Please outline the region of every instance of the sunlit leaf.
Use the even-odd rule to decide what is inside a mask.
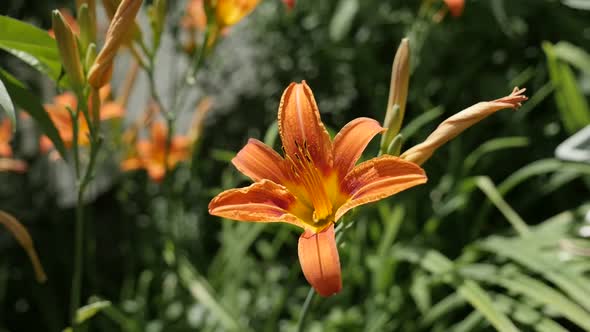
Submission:
[[[0,48],[12,54],[41,72],[47,75],[54,80],[58,80],[61,68],[61,63],[56,43],[54,39],[50,37],[47,31],[38,28],[30,24],[5,16],[0,15],[0,31],[3,31],[0,35]]]

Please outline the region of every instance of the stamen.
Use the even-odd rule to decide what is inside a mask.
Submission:
[[[291,154],[296,159],[290,158],[285,152],[285,158],[291,165],[291,169],[294,176],[303,185],[314,208],[313,217],[313,222],[315,223],[324,222],[332,213],[332,204],[326,192],[322,177],[314,163],[311,155],[308,149],[307,141],[305,139],[302,146],[296,141],[294,142],[298,152]]]

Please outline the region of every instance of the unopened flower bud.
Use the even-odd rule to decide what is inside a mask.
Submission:
[[[127,34],[135,23],[135,19],[143,0],[123,0],[119,5],[111,22],[107,32],[105,44],[89,71],[88,78],[90,85],[96,88],[101,87],[109,82],[112,71],[113,60],[117,51],[123,42]]]
[[[382,151],[386,150],[393,139],[400,131],[404,116],[408,92],[410,72],[410,55],[409,40],[405,37],[401,42],[396,53],[393,64],[392,69],[390,88],[385,118],[384,123],[384,127],[388,128],[382,137],[381,146]]]
[[[65,20],[58,10],[54,10],[52,14],[52,24],[53,30],[65,71],[68,76],[73,87],[81,88],[84,83],[84,76],[82,66],[80,59],[80,55],[76,38],[69,24]]]
[[[78,11],[78,21],[80,28],[80,43],[82,54],[85,54],[87,46],[91,43],[96,42],[96,20],[94,4],[94,0],[83,3],[79,6]]]
[[[527,89],[519,89],[516,87],[510,95],[493,101],[478,103],[448,118],[442,123],[429,135],[425,141],[409,149],[402,154],[401,158],[415,163],[420,165],[427,161],[438,148],[461,133],[462,132],[490,115],[500,110],[510,108],[516,109],[521,106],[522,102],[529,99],[523,94]]]

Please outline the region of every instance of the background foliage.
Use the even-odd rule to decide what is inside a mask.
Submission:
[[[247,75],[224,73],[213,83],[201,80],[197,88],[219,100],[209,115],[197,156],[176,170],[172,191],[153,183],[141,172],[116,174],[109,188],[88,204],[86,269],[83,298],[103,309],[86,323],[89,331],[222,331],[295,331],[309,288],[296,261],[297,230],[283,225],[245,224],[208,216],[207,203],[220,190],[248,183],[227,161],[253,136],[279,147],[274,123],[280,94],[288,82],[306,79],[312,88],[327,126],[337,129],[356,116],[384,118],[392,58],[401,37],[411,38],[413,70],[405,124],[406,148],[423,140],[441,120],[476,102],[506,95],[514,85],[527,87],[530,100],[517,112],[505,111],[491,117],[442,148],[425,166],[430,181],[425,185],[366,208],[345,219],[340,248],[344,287],[341,293],[327,299],[315,298],[305,321],[305,331],[507,331],[590,331],[590,267],[588,242],[579,235],[588,198],[590,166],[554,159],[555,146],[587,123],[590,74],[590,11],[573,1],[535,0],[509,1],[469,1],[461,18],[446,16],[438,23],[431,18],[443,5],[436,0],[428,10],[418,1],[297,1],[294,11],[286,11],[282,2],[267,0],[245,21],[234,27],[206,64],[206,73],[222,73],[227,66],[255,68]],[[27,138],[18,134],[14,147],[31,167],[26,174],[0,173],[0,208],[17,216],[30,229],[50,280],[46,285],[36,285],[25,255],[9,235],[0,234],[0,331],[59,331],[66,326],[71,272],[73,209],[58,206],[55,189],[51,185],[51,160],[27,150]],[[54,2],[3,1],[0,13],[49,27],[49,10],[67,4]],[[1,66],[38,88],[43,85],[36,75],[6,53],[0,55]],[[171,3],[170,32],[185,5],[181,1]],[[376,139],[366,154],[374,156],[378,144]]]

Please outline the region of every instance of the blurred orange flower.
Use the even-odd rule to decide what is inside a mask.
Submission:
[[[444,1],[448,8],[452,16],[457,17],[461,16],[463,12],[465,5],[465,0],[444,0]]]
[[[184,136],[175,136],[171,140],[167,159],[166,157],[168,129],[162,123],[156,122],[150,126],[150,139],[140,140],[136,143],[134,153],[121,163],[121,167],[124,171],[140,169],[145,169],[152,180],[159,182],[164,179],[167,169],[172,169],[180,162],[189,158],[190,154],[190,143],[188,137]]]
[[[12,149],[9,143],[11,139],[12,135],[12,126],[9,118],[4,118],[0,123],[0,157],[12,157]]]
[[[77,98],[72,92],[66,92],[54,97],[54,104],[45,104],[44,107],[59,133],[62,140],[67,148],[71,148],[73,144],[73,125],[71,116],[68,108],[75,112],[77,105]],[[124,113],[124,107],[117,102],[107,101],[110,94],[110,85],[107,85],[99,90],[101,105],[99,113],[100,120],[105,120],[122,117]],[[84,116],[81,113],[78,119],[78,146],[87,146],[89,143],[89,129],[88,124]],[[53,148],[53,145],[48,137],[42,136],[40,142],[40,149],[44,154]],[[92,109],[90,111],[92,115]]]
[[[223,191],[209,203],[209,214],[242,221],[263,222],[285,222],[301,227],[304,231],[299,240],[298,248],[299,260],[306,279],[321,296],[329,296],[341,290],[341,270],[335,238],[334,224],[347,212],[355,207],[380,200],[427,181],[424,170],[417,165],[397,157],[386,155],[368,160],[355,166],[362,153],[373,137],[384,130],[377,121],[367,118],[358,118],[345,125],[332,141],[321,120],[319,111],[311,90],[304,80],[301,84],[292,83],[285,91],[281,100],[278,113],[279,132],[283,146],[284,158],[259,140],[251,139],[232,161],[236,168],[255,182],[249,187]]]
[[[205,29],[207,23],[207,19],[205,11],[204,6],[203,0],[190,0],[187,4],[185,15],[182,19],[181,24],[184,28],[188,29],[203,30]]]
[[[260,0],[218,0],[215,9],[216,18],[220,28],[234,25],[254,10],[258,4]]]
[[[25,172],[27,169],[27,164],[23,161],[15,159],[12,159],[13,153],[10,143],[12,136],[12,127],[10,119],[4,118],[0,123],[0,171],[4,171]]]

